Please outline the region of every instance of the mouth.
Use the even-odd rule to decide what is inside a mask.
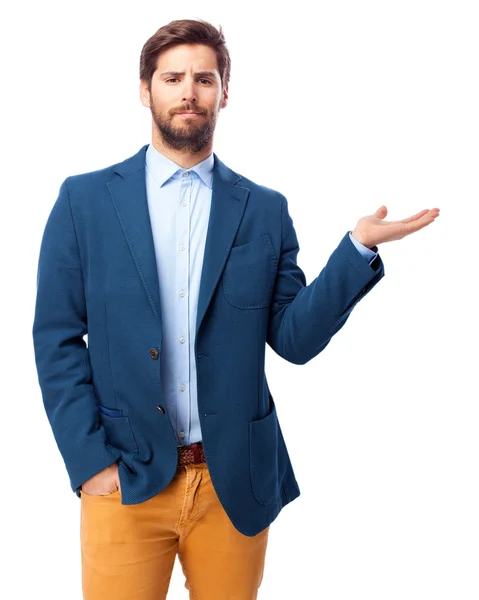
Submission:
[[[185,117],[197,117],[202,115],[202,113],[194,112],[179,112],[174,114]]]

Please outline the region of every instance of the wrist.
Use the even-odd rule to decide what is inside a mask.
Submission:
[[[354,230],[350,232],[352,233],[351,234],[354,239],[361,244],[366,247],[368,247],[368,245],[364,239],[361,235],[361,234]]]

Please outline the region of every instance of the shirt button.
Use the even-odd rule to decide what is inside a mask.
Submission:
[[[179,434],[180,438],[184,438],[185,437],[185,433],[182,431],[180,431]]]
[[[182,206],[186,206],[186,201],[182,201],[181,204]]]
[[[159,354],[157,349],[155,348],[151,348],[149,351],[149,353],[152,359],[158,359]]]
[[[184,244],[180,245],[180,250],[183,251],[185,250],[185,246],[183,245]]]
[[[185,338],[184,337],[180,337],[179,340],[182,344],[183,343],[185,342]]]
[[[180,385],[180,390],[183,391],[184,391],[186,386],[183,384]]]
[[[185,296],[185,293],[182,289],[179,293],[180,296],[183,297]]]
[[[184,176],[182,177],[185,177],[189,175],[189,171],[184,171],[182,175]]]

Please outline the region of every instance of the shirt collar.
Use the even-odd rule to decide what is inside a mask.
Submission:
[[[180,179],[184,171],[194,171],[211,190],[212,186],[214,159],[213,152],[206,158],[198,164],[186,169],[180,166],[162,154],[150,143],[146,152],[146,164],[152,173],[160,188],[171,178]]]

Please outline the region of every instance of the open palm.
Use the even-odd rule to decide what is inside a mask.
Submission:
[[[371,248],[381,243],[402,239],[406,236],[425,227],[434,221],[439,214],[440,208],[425,209],[410,217],[396,221],[383,221],[387,214],[387,208],[383,204],[374,214],[363,217],[358,221],[355,228],[352,233],[353,237],[365,246]]]

